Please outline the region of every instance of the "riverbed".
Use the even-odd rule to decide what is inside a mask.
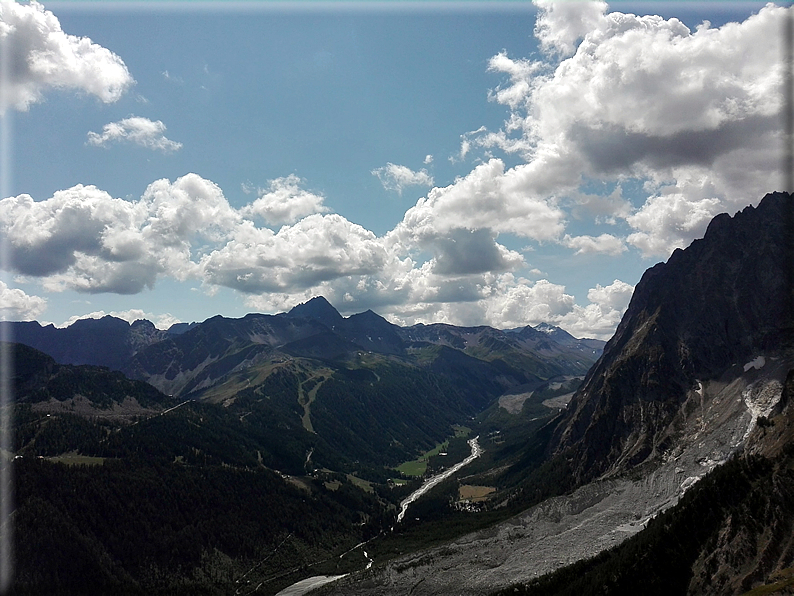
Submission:
[[[302,596],[312,590],[326,584],[338,580],[346,575],[338,575],[328,576],[322,575],[320,576],[313,576],[300,581],[277,593],[277,596]]]
[[[483,451],[478,442],[479,435],[467,441],[471,448],[471,454],[467,458],[438,474],[433,476],[424,482],[422,486],[411,494],[401,502],[401,510],[398,515],[396,523],[400,523],[404,517],[409,505],[431,489],[473,461],[481,455]]]
[[[428,491],[479,457],[483,452],[478,442],[479,436],[467,441],[471,448],[471,454],[465,459],[440,473],[433,476],[424,482],[422,486],[401,502],[401,510],[397,518],[397,523],[401,522],[407,510],[408,506]],[[298,582],[279,592],[276,596],[301,596],[316,588],[346,576],[344,574],[334,576],[314,576]],[[368,559],[367,570],[372,566],[373,562],[365,550],[363,555]],[[365,542],[353,547],[351,551],[366,544]]]

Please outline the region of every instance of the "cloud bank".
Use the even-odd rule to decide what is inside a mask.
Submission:
[[[537,1],[540,10],[535,32],[548,59],[544,62],[513,59],[503,52],[491,59],[490,70],[506,75],[506,83],[492,92],[491,99],[510,108],[510,115],[501,131],[478,130],[464,138],[467,153],[474,147],[502,150],[522,155],[528,163],[515,169],[526,169],[532,188],[542,196],[567,194],[575,202],[578,187],[587,179],[623,184],[632,181],[642,183],[647,192],[645,202],[630,213],[618,209],[609,214],[624,221],[632,231],[624,240],[647,256],[666,256],[702,234],[710,218],[719,212],[736,210],[770,190],[770,180],[781,180],[782,114],[782,30],[787,9],[770,4],[745,21],[712,28],[706,21],[693,32],[678,20],[611,12],[604,2],[551,2]],[[581,250],[581,242],[570,246]],[[551,57],[563,58],[556,64]]]

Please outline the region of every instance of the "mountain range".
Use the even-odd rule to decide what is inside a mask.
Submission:
[[[794,586],[794,306],[794,198],[777,192],[734,215],[717,215],[702,239],[645,272],[611,341],[579,340],[550,325],[506,330],[438,324],[400,327],[369,311],[344,318],[321,296],[281,314],[211,319],[162,331],[145,321],[85,320],[63,329],[31,323],[14,323],[17,355],[15,438],[20,532],[27,537],[17,593],[61,593],[65,577],[84,593],[254,593],[271,593],[308,575],[353,573],[319,590],[327,594],[630,594],[744,594],[755,588],[769,594]],[[402,525],[394,524],[398,504],[420,481],[406,471],[421,463],[430,475],[469,453],[465,440],[479,434],[482,456],[418,500]],[[134,548],[127,548],[109,533],[106,519],[117,519]],[[60,556],[66,539],[77,546],[72,567]],[[137,527],[159,528],[147,544]],[[127,483],[128,497],[119,497],[119,483]],[[102,579],[91,587],[88,572]]]
[[[250,314],[238,320],[217,316],[197,324],[179,324],[166,331],[156,329],[150,321],[138,320],[131,324],[111,316],[79,320],[64,329],[35,322],[12,323],[11,334],[15,341],[35,348],[50,355],[62,364],[92,364],[118,370],[130,377],[146,381],[162,390],[175,395],[186,395],[213,385],[230,372],[240,370],[253,363],[286,356],[303,357],[329,362],[351,362],[367,354],[390,356],[409,362],[438,363],[435,368],[444,368],[447,360],[487,369],[506,387],[517,384],[534,384],[555,376],[585,373],[602,351],[604,342],[592,339],[576,339],[562,329],[548,325],[503,331],[484,326],[470,328],[441,324],[401,327],[393,324],[370,310],[344,318],[324,297],[317,297],[280,315]]]

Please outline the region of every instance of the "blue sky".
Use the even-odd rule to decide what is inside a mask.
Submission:
[[[436,322],[509,328],[548,321],[581,336],[609,338],[644,270],[703,234],[711,216],[755,203],[780,186],[782,46],[779,38],[786,10],[760,2],[526,3],[298,3],[18,3],[2,0],[0,20],[9,58],[0,103],[6,142],[0,221],[5,260],[1,294],[4,318],[64,323],[80,316],[114,313],[130,320],[144,316],[159,324],[282,310],[322,293],[345,315],[371,308],[397,323]]]

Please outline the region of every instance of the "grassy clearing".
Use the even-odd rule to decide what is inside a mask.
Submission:
[[[789,588],[794,586],[794,568],[788,568],[779,572],[771,577],[770,580],[779,579],[775,583],[757,587],[741,596],[760,596],[769,594],[788,593],[788,591],[784,592],[780,592],[785,588]]]
[[[405,462],[399,465],[396,469],[405,476],[423,476],[427,468],[427,461],[419,459],[416,460]]]
[[[466,485],[461,485],[458,490],[459,492],[459,499],[463,500],[466,499],[475,502],[485,500],[492,493],[496,491],[495,487],[488,486]]]
[[[472,433],[472,429],[468,427],[460,425],[453,425],[452,427],[455,434],[453,435],[457,438],[463,438],[467,437]]]
[[[355,476],[351,474],[347,474],[347,478],[349,482],[365,491],[365,492],[372,493],[374,490],[371,482],[362,479]]]
[[[57,456],[47,457],[46,459],[53,462],[66,464],[67,465],[103,465],[106,458],[80,455],[73,451],[74,452],[65,453]]]
[[[338,480],[334,480],[332,481],[324,482],[324,486],[329,490],[334,491],[338,490],[341,486],[341,482],[337,481]]]
[[[449,450],[449,440],[437,445],[433,449],[426,452],[416,459],[402,463],[396,469],[406,476],[422,476],[426,473],[428,462],[431,457],[436,456],[443,451]],[[465,438],[469,436],[472,431],[468,427],[460,425],[453,425],[454,438]]]
[[[449,441],[445,441],[425,453],[415,460],[404,462],[397,467],[397,470],[403,474],[409,476],[420,476],[424,475],[427,469],[429,458],[435,456],[448,449]]]

